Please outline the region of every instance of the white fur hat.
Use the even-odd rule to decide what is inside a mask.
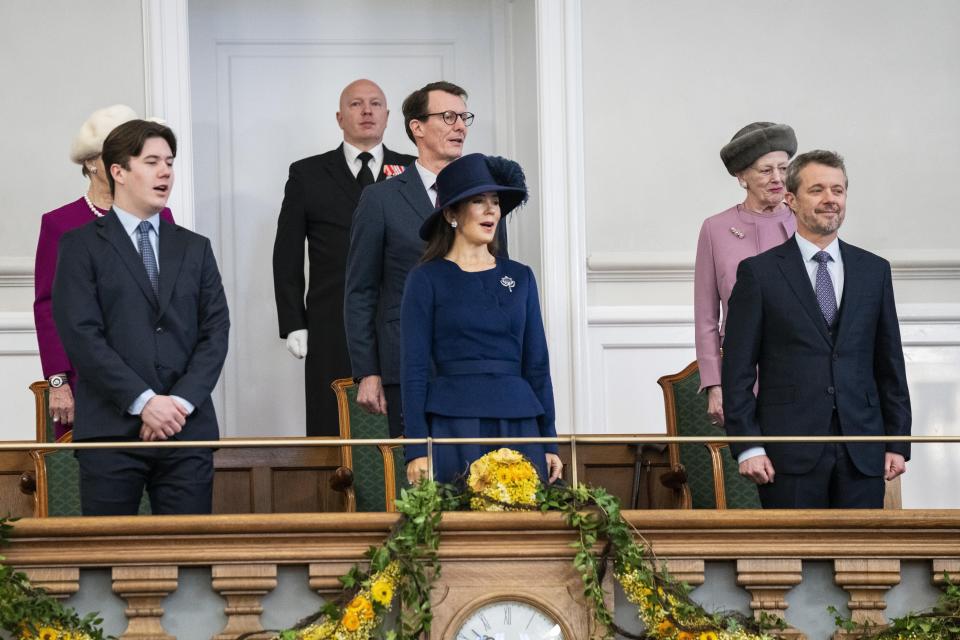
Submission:
[[[117,104],[94,111],[80,128],[71,145],[70,158],[75,164],[82,164],[85,160],[95,157],[101,153],[103,143],[108,134],[117,126],[123,123],[138,118],[137,114],[129,106]]]

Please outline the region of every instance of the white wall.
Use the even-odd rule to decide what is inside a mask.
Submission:
[[[81,197],[88,183],[68,157],[71,141],[85,119],[96,108],[123,102],[142,114],[145,102],[141,4],[127,0],[44,0],[40,3],[17,0],[0,3],[0,42],[4,42],[0,63],[3,97],[0,108],[4,152],[0,154],[0,201],[3,205],[0,239],[0,398],[5,408],[0,427],[0,439],[34,438],[33,403],[27,384],[42,377],[32,319],[33,262],[41,214]]]

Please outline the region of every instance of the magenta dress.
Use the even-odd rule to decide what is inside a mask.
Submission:
[[[83,197],[41,216],[41,226],[35,260],[35,294],[34,309],[35,325],[44,379],[57,373],[66,372],[70,386],[74,387],[76,375],[59,338],[53,318],[51,303],[51,295],[55,274],[59,241],[63,234],[97,219]],[[164,220],[174,222],[170,209],[166,208],[160,213]],[[68,430],[56,424],[58,438]],[[102,214],[106,214],[107,210],[97,209]]]
[[[695,339],[696,353],[701,381],[700,390],[720,384],[721,378],[720,351],[727,314],[727,305],[735,282],[738,265],[745,258],[755,256],[784,242],[796,232],[796,224],[793,212],[782,203],[774,212],[763,214],[750,211],[739,204],[706,219],[701,228],[696,255],[694,293]]]

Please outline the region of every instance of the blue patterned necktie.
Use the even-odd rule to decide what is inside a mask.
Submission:
[[[832,326],[837,314],[837,305],[835,292],[830,274],[827,265],[827,263],[833,260],[832,256],[828,253],[824,251],[819,251],[812,258],[819,263],[817,269],[815,290],[817,299],[827,325]]]
[[[152,226],[148,221],[142,221],[137,227],[139,249],[148,278],[156,295],[158,295],[159,277],[158,265],[154,251],[149,239],[149,233]]]

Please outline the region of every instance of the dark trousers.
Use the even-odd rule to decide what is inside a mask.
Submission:
[[[404,427],[402,409],[402,398],[400,384],[390,384],[388,385],[383,385],[384,392],[387,403],[387,412],[390,437],[393,438],[401,437],[404,432]]]
[[[774,483],[757,486],[763,508],[791,508],[814,509],[839,508],[883,508],[885,485],[883,476],[867,476],[860,472],[850,458],[847,451],[848,443],[827,443],[824,447],[819,461],[811,471],[803,474],[787,474],[776,471]],[[840,431],[835,413],[831,427],[832,435],[839,435]]]
[[[212,512],[213,452],[208,449],[137,449],[100,449],[78,450],[76,454],[80,467],[80,489],[82,515],[137,515],[144,489],[149,493],[152,514],[208,514]]]

